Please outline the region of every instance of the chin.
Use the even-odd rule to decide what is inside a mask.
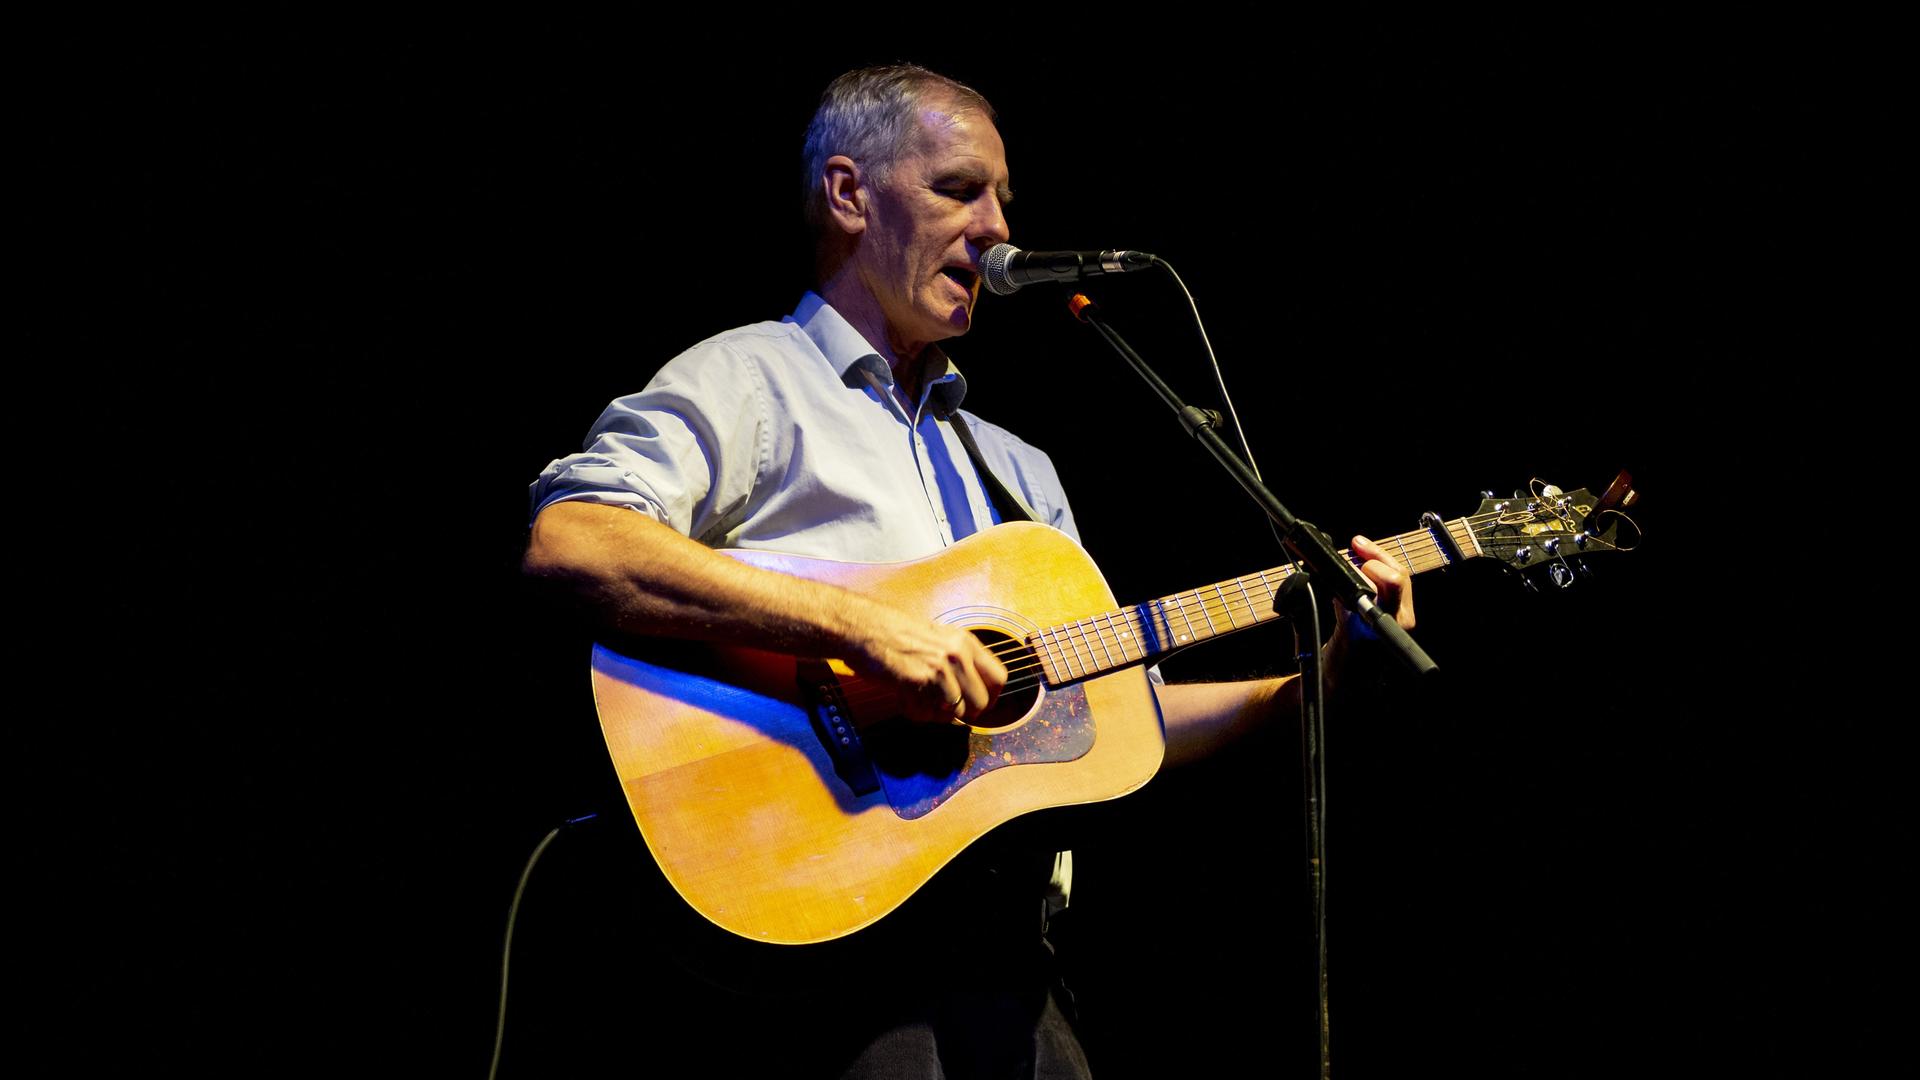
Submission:
[[[929,334],[927,341],[938,341],[960,336],[968,332],[971,326],[971,312],[964,308],[957,308],[943,316],[933,316],[926,324]]]

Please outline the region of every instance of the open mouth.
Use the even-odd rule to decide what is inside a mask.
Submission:
[[[942,268],[941,273],[958,283],[971,295],[974,291],[979,279],[978,274],[970,268],[961,266],[949,266]]]

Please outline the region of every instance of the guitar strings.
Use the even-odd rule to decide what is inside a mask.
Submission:
[[[1135,630],[1144,629],[1141,611],[1157,617],[1152,622],[1170,630],[1176,614],[1188,631],[1182,643],[1192,643],[1201,637],[1192,620],[1196,613],[1206,625],[1209,637],[1241,628],[1243,617],[1251,626],[1273,616],[1269,608],[1276,586],[1294,573],[1293,566],[1284,566],[1041,631],[1035,635],[1045,645],[1063,643],[1076,666],[1086,667],[1086,673],[1118,666],[1112,655],[1117,648],[1123,663],[1145,658],[1128,654],[1128,646]],[[1425,529],[1381,541],[1381,548],[1396,549],[1414,572],[1451,562],[1430,530]],[[1491,534],[1473,538],[1484,548],[1497,550],[1536,543],[1538,536],[1503,537]],[[1462,519],[1468,526],[1507,523],[1508,514],[1493,512]],[[1617,547],[1602,538],[1588,537],[1607,549]],[[1003,650],[1009,655],[1028,644],[1021,642]],[[1116,624],[1126,627],[1117,639],[1111,635]],[[1510,523],[1534,520],[1532,511]],[[1228,623],[1225,632],[1214,622],[1216,616]],[[1570,521],[1571,515],[1563,511],[1553,516]],[[1083,654],[1091,663],[1078,664]],[[1350,549],[1340,553],[1353,560]]]
[[[1011,640],[989,647],[988,651],[1003,662],[1018,656],[1017,662],[1007,664],[1009,678],[1003,689],[1020,691],[1045,682],[1044,659],[1031,640],[1050,638],[1064,669],[1082,668],[1075,678],[1145,660],[1148,653],[1138,645],[1138,630],[1144,630],[1143,610],[1160,615],[1156,622],[1172,635],[1174,615],[1188,628],[1181,644],[1188,644],[1275,618],[1271,608],[1276,582],[1282,582],[1296,571],[1287,565],[1039,631],[1025,640]],[[1397,552],[1417,573],[1426,558],[1433,558],[1433,565],[1445,565],[1438,542],[1426,529],[1380,541],[1381,548]],[[860,689],[845,694],[849,704],[869,704],[891,696],[891,692],[862,679]],[[1193,622],[1196,614],[1208,630],[1203,636]],[[1224,631],[1214,622],[1216,616],[1227,624]],[[1129,627],[1114,637],[1116,624]],[[1353,559],[1351,551],[1342,548],[1341,555]]]
[[[1181,646],[1275,618],[1270,606],[1277,587],[1295,572],[1293,565],[1285,565],[1037,631],[1025,640],[1009,640],[988,647],[988,651],[1007,666],[1009,677],[1004,689],[1018,691],[1045,683],[1047,651],[1072,679],[1146,660],[1150,653],[1138,643],[1150,624],[1163,630],[1156,638],[1177,637]],[[1540,513],[1571,526],[1573,514],[1550,504],[1518,512],[1494,511],[1440,523],[1451,534],[1454,523],[1464,524],[1478,547],[1497,550],[1537,543],[1538,536],[1478,535],[1473,527],[1516,525],[1538,521]],[[1453,562],[1433,530],[1424,528],[1375,542],[1380,548],[1400,557],[1413,573]],[[844,694],[849,704],[877,702],[893,693],[855,675],[856,686]],[[1184,635],[1172,634],[1175,616],[1188,630]],[[1617,546],[1591,535],[1588,539],[1612,550]],[[1340,554],[1358,563],[1350,549],[1341,549]]]

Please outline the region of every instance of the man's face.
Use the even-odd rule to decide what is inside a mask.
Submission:
[[[913,355],[925,344],[966,333],[979,289],[979,260],[986,250],[1010,237],[1002,208],[1011,197],[1003,142],[989,119],[971,111],[954,114],[950,103],[935,100],[921,106],[919,134],[896,163],[886,184],[871,195],[867,230],[857,256],[863,283],[882,309],[892,347],[902,355]]]

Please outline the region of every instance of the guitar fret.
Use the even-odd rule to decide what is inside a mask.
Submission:
[[[1100,653],[1105,650],[1101,637],[1098,616],[1090,616],[1076,624],[1081,630],[1081,640],[1086,647],[1088,658],[1088,669],[1090,674],[1097,673],[1105,669],[1107,665],[1102,663]]]
[[[1154,621],[1154,605],[1151,601],[1130,607],[1130,616],[1134,623],[1138,634],[1138,643],[1143,659],[1165,650],[1165,639],[1160,628]]]
[[[1098,616],[1089,621],[1096,624],[1096,640],[1106,657],[1106,667],[1110,669],[1117,666],[1114,662],[1111,650],[1108,646],[1109,628],[1098,626],[1099,621],[1105,616]]]
[[[1289,564],[1264,573],[1261,576],[1268,592],[1267,609],[1270,615],[1278,617],[1277,606],[1281,589],[1294,572],[1293,567]]]
[[[1193,594],[1200,605],[1201,614],[1209,629],[1209,637],[1217,636],[1219,632],[1212,619],[1204,599],[1200,598],[1199,590],[1195,590]]]
[[[1110,614],[1109,619],[1118,618],[1122,625],[1118,641],[1124,659],[1130,663],[1145,658],[1146,652],[1140,640],[1140,631],[1137,614],[1130,608],[1119,612]]]
[[[1173,638],[1173,648],[1190,645],[1194,639],[1194,626],[1187,616],[1187,609],[1181,606],[1181,598],[1177,596],[1170,596],[1160,602],[1160,611],[1167,622],[1167,634]],[[1181,623],[1188,627],[1184,635],[1173,627],[1173,618],[1176,614],[1181,618]]]
[[[1057,626],[1045,631],[1050,649],[1061,671],[1063,679],[1071,679],[1077,676],[1061,633],[1062,628]]]
[[[1277,594],[1266,573],[1258,574],[1261,596],[1256,611],[1256,621],[1261,621],[1275,616],[1274,605]]]
[[[1079,649],[1072,633],[1072,626],[1070,624],[1064,627],[1059,628],[1056,637],[1066,649],[1070,672],[1073,678],[1083,677],[1087,672],[1084,665],[1081,661]]]
[[[1179,614],[1187,632],[1176,636],[1176,645],[1190,644],[1196,640],[1191,620],[1186,612],[1180,595],[1176,595],[1163,600],[1163,607],[1167,604],[1171,604],[1175,612]],[[1168,631],[1172,633],[1171,620],[1169,617],[1168,622]]]
[[[1472,546],[1475,555],[1485,556],[1485,552],[1473,531],[1470,524],[1466,518],[1460,518],[1455,521],[1465,533],[1468,541]],[[1453,523],[1448,523],[1447,527],[1451,530]],[[1456,536],[1456,545],[1458,540]]]
[[[1077,679],[1084,674],[1079,665],[1077,651],[1073,649],[1067,627],[1057,627],[1051,632],[1068,678]]]
[[[1252,622],[1256,625],[1267,618],[1271,608],[1271,596],[1263,577],[1257,580],[1257,590],[1248,590],[1249,577],[1240,579],[1243,594],[1247,596]]]
[[[1410,533],[1399,537],[1403,554],[1402,559],[1403,565],[1413,572],[1423,572],[1444,564],[1444,557],[1440,556],[1430,536],[1424,537],[1424,544],[1416,548],[1417,554],[1407,552],[1405,542],[1409,536],[1419,540],[1423,538],[1421,533]]]
[[[1053,630],[1045,629],[1033,636],[1050,680],[1057,683],[1066,681],[1072,677],[1053,639]]]
[[[1442,542],[1440,538],[1434,534],[1433,526],[1427,526],[1424,531],[1427,535],[1428,542],[1432,544],[1439,561],[1437,565],[1443,568],[1451,564],[1453,560],[1450,545]],[[1442,523],[1441,528],[1446,527]]]
[[[1069,635],[1073,644],[1075,656],[1081,667],[1083,676],[1090,674],[1095,670],[1092,648],[1086,645],[1086,619],[1068,625]],[[1085,659],[1081,658],[1084,649]]]
[[[1233,619],[1233,603],[1227,602],[1227,590],[1216,584],[1212,584],[1213,598],[1219,605],[1219,612],[1227,618],[1227,630],[1236,630],[1238,626]]]

